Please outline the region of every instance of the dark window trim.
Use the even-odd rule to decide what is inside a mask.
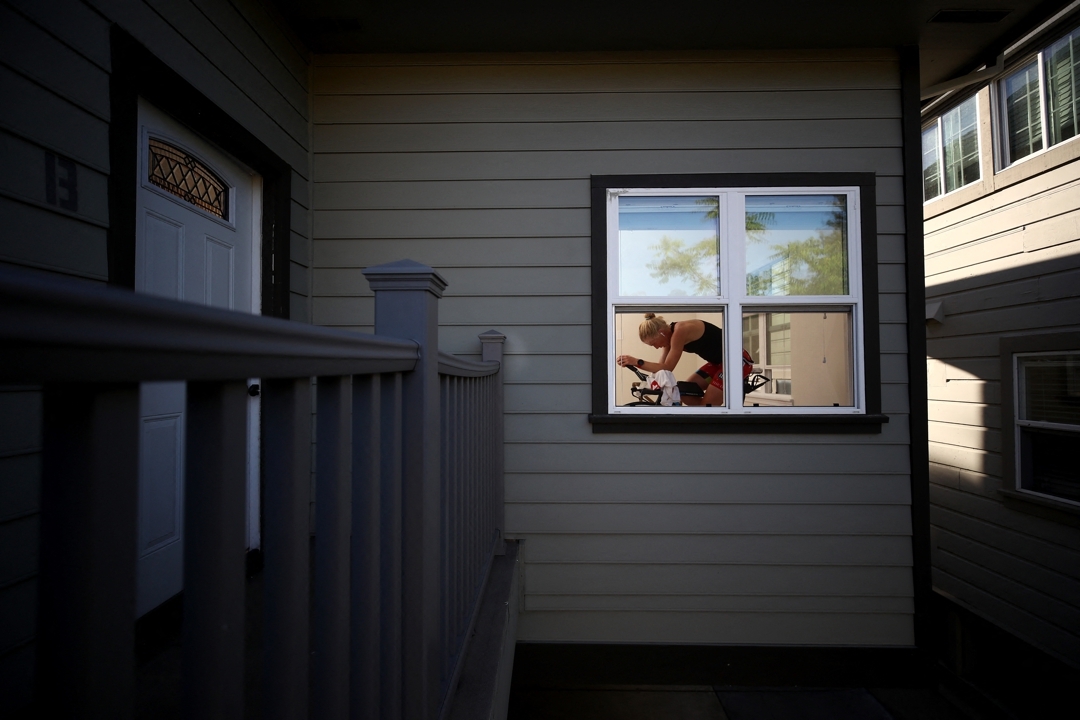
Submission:
[[[109,284],[133,289],[135,285],[135,249],[138,171],[138,96],[144,98],[260,174],[263,182],[262,211],[262,315],[289,319],[291,180],[292,167],[249,131],[116,24],[111,27],[111,94],[109,204],[110,224],[107,239]]]
[[[1038,334],[1005,336],[999,339],[1001,386],[1002,469],[1002,485],[999,492],[1006,504],[1015,509],[1077,527],[1080,508],[1070,503],[1056,500],[1052,497],[1025,492],[1018,488],[1016,473],[1016,461],[1015,444],[1016,434],[1014,397],[1016,385],[1013,358],[1016,353],[1071,351],[1080,350],[1080,332],[1050,332]]]
[[[876,176],[872,173],[735,173],[731,174],[593,175],[591,184],[592,344],[592,413],[588,416],[594,433],[818,433],[878,433],[889,418],[881,413],[876,204]],[[661,415],[651,417],[612,415],[607,412],[608,354],[606,332],[607,294],[607,261],[606,192],[607,188],[756,187],[825,187],[829,186],[854,186],[860,189],[864,342],[863,346],[866,413],[859,415],[748,415],[742,414],[677,416]]]

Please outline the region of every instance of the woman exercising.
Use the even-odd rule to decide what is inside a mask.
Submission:
[[[707,362],[687,380],[693,381],[705,391],[704,398],[682,397],[685,405],[720,405],[724,402],[723,361],[723,331],[713,324],[697,319],[668,323],[662,318],[650,312],[644,315],[645,319],[639,326],[639,337],[644,343],[662,351],[659,362],[652,362],[626,355],[619,355],[616,363],[621,367],[635,365],[647,372],[654,373],[664,370],[674,370],[684,351],[698,355]],[[743,379],[752,372],[753,360],[745,349],[743,355]]]

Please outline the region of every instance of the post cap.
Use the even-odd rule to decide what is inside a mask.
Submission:
[[[480,334],[478,337],[482,343],[503,343],[507,337],[503,334],[493,329]]]
[[[437,297],[441,297],[447,285],[446,280],[431,267],[409,259],[405,259],[367,268],[363,272],[372,290],[377,292],[381,290],[422,290],[430,292]]]

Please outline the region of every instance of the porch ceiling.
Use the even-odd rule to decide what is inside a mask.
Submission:
[[[597,2],[593,0],[551,0],[513,3],[506,0],[416,1],[392,4],[373,0],[274,0],[306,45],[316,53],[562,51],[764,49],[893,46],[920,43],[924,88],[970,71],[998,49],[1067,4],[1068,0],[775,0],[764,2],[741,0],[687,0],[671,5],[648,0]],[[928,22],[941,10],[1009,10],[998,22]]]

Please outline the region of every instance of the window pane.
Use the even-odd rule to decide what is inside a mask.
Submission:
[[[1078,131],[1077,104],[1077,95],[1080,90],[1080,30],[1077,30],[1050,46],[1044,53],[1047,90],[1047,111],[1051,145],[1076,136]]]
[[[677,380],[695,382],[705,380],[696,372],[709,363],[716,363],[722,370],[724,355],[724,315],[722,311],[684,312],[671,311],[663,312],[659,308],[652,311],[658,316],[658,320],[669,327],[671,323],[698,321],[714,325],[702,347],[688,348],[684,351],[673,371]],[[641,340],[639,330],[644,319],[642,310],[615,311],[615,359],[624,354],[651,362],[659,362],[663,349],[650,346]],[[642,382],[631,370],[615,366],[616,407],[644,401],[633,393],[633,382]],[[688,397],[686,404],[694,404],[694,397]],[[657,396],[647,396],[643,400],[650,400]],[[711,383],[711,376],[708,382],[704,382],[705,387]]]
[[[949,192],[979,179],[979,155],[977,125],[976,98],[973,97],[942,116],[942,132],[944,148],[944,165],[945,191]]]
[[[758,384],[757,375],[765,382],[744,396],[744,406],[851,407],[854,403],[853,355],[851,311],[823,312],[745,312],[743,317],[744,327],[753,326],[765,328],[765,332],[755,335],[744,333],[744,349],[760,372],[750,376],[750,382]]]
[[[719,270],[718,227],[719,204],[717,197],[658,197],[620,196],[619,201],[619,296],[714,296],[719,294],[718,274]]]
[[[924,201],[927,201],[941,194],[939,164],[939,155],[937,135],[937,123],[922,133],[922,152]]]
[[[1076,433],[1051,431],[1032,428],[1021,428],[1022,487],[1034,491],[1080,502],[1080,466],[1075,459],[1075,449],[1080,436]]]
[[[847,197],[843,195],[797,195],[793,196],[746,196],[745,201],[747,294],[752,296],[845,295],[849,292],[847,258]]]
[[[1037,65],[1033,63],[1003,81],[1002,85],[1005,98],[1005,105],[1007,129],[1006,130],[1010,161],[1016,161],[1042,148],[1041,114]]]
[[[1080,425],[1080,354],[1064,354],[1049,356],[1020,358],[1021,387],[1020,418],[1026,420]]]

